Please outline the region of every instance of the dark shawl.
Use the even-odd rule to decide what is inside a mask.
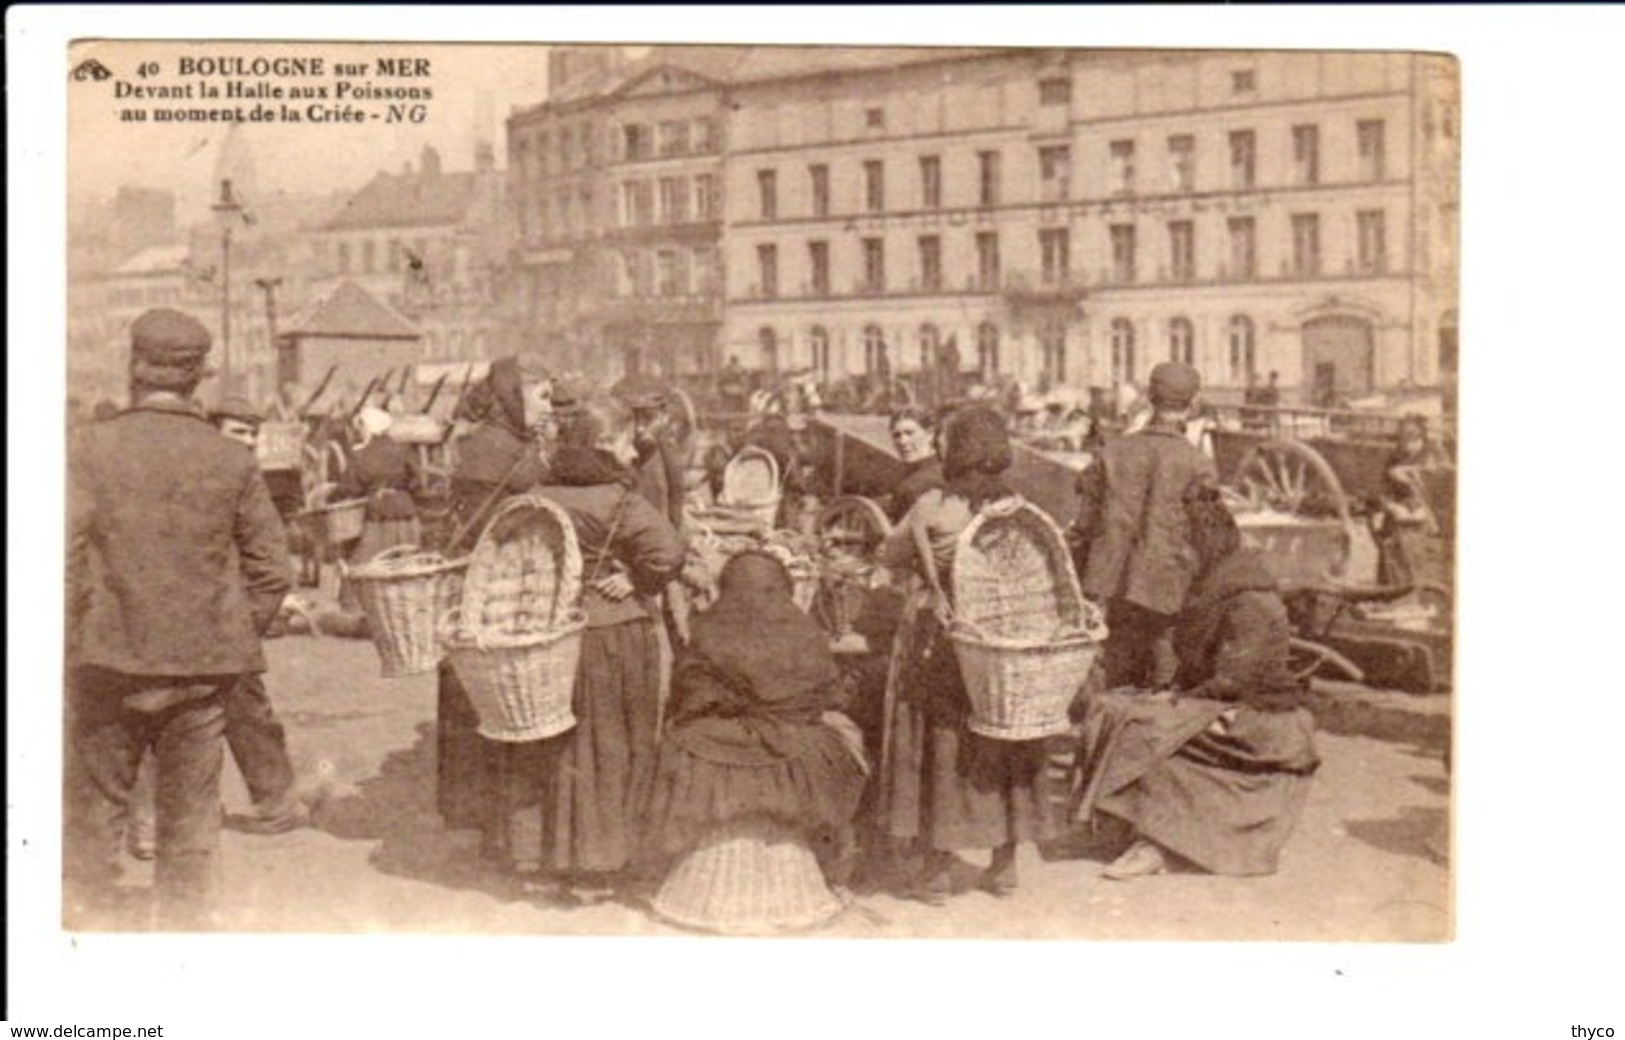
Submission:
[[[1261,710],[1284,711],[1299,705],[1300,686],[1289,669],[1290,626],[1286,610],[1262,555],[1255,550],[1239,549],[1219,559],[1196,580],[1175,630],[1175,649],[1180,661],[1177,685],[1189,695],[1229,702],[1242,702]]]
[[[710,610],[694,618],[689,648],[676,664],[667,726],[670,738],[695,755],[714,761],[751,766],[803,755],[808,730],[833,704],[840,675],[822,629],[793,602],[791,578],[778,560],[759,552],[740,553],[725,566],[719,579],[719,598]]]

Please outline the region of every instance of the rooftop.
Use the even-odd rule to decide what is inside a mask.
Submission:
[[[476,201],[479,190],[478,174],[471,171],[447,173],[440,170],[438,154],[426,148],[423,161],[417,170],[409,169],[399,174],[379,173],[369,183],[348,199],[325,224],[325,230],[341,230],[414,226],[418,227],[457,224],[463,221]]]
[[[327,297],[308,306],[291,321],[284,334],[292,336],[382,339],[417,339],[422,334],[410,320],[354,282],[346,279]]]

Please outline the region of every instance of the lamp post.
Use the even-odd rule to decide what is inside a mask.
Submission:
[[[230,261],[233,221],[242,214],[243,208],[234,195],[231,179],[221,179],[220,184],[220,197],[211,209],[217,213],[222,224],[221,257],[222,298],[221,303],[221,393],[227,395],[233,392],[232,352],[231,345],[231,284]]]

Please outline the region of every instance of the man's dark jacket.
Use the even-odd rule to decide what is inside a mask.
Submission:
[[[265,671],[259,633],[272,618],[291,586],[285,532],[252,453],[219,433],[192,402],[161,395],[85,430],[70,450],[68,600],[70,664],[95,666],[135,676],[213,676]]]

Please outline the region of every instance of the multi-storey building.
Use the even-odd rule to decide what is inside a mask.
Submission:
[[[507,225],[502,176],[490,145],[477,146],[474,170],[446,171],[436,150],[425,147],[416,168],[408,167],[398,174],[379,173],[315,233],[313,295],[324,295],[351,280],[421,326],[425,359],[472,360],[486,358],[510,345],[502,341],[503,323],[498,304],[498,288],[507,251]]]
[[[725,124],[722,87],[730,70],[747,53],[740,48],[660,47],[630,64],[612,50],[563,49],[550,55],[551,96],[543,104],[515,112],[508,121],[510,184],[521,240],[517,307],[529,343],[562,364],[612,375],[641,369],[670,375],[698,372],[713,366],[723,304],[719,241],[722,227],[721,172]],[[562,72],[572,64],[585,70],[569,79]]]
[[[725,181],[728,294],[723,351],[758,369],[811,368],[831,378],[867,371],[909,374],[932,362],[1077,392],[1143,380],[1155,362],[1174,357],[1196,363],[1219,398],[1272,371],[1300,401],[1330,402],[1401,385],[1435,385],[1454,355],[1455,70],[1449,59],[1406,54],[1099,51],[760,49],[732,75]]]

